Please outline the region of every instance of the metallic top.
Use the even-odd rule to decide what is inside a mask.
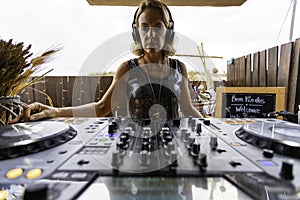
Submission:
[[[181,88],[183,81],[183,76],[181,71],[180,62],[175,59],[169,59],[169,75],[164,77],[154,77],[148,74],[142,67],[138,66],[137,59],[132,59],[128,61],[129,67],[129,75],[126,94],[129,108],[128,109],[131,117],[135,119],[146,118],[174,118],[179,117],[178,110],[178,102],[180,98],[181,92]]]

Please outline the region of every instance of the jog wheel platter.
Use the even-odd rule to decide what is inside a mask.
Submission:
[[[38,122],[22,123],[1,127],[0,128],[0,160],[10,159],[35,153],[60,145],[72,139],[76,136],[77,132],[73,127],[61,122],[47,121]]]
[[[253,122],[245,125],[235,132],[237,136],[244,141],[260,148],[266,149],[270,149],[280,154],[292,157],[300,158],[300,127],[295,124],[289,124],[278,121],[262,121],[258,122]]]

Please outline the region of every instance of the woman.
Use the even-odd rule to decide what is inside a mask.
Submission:
[[[50,107],[39,103],[34,103],[27,106],[24,109],[23,117],[25,121],[33,121],[45,118],[60,117],[70,117],[74,116],[79,117],[100,117],[105,116],[111,112],[113,108],[119,104],[122,99],[126,96],[128,109],[132,118],[142,118],[163,117],[172,118],[179,117],[179,107],[184,116],[203,117],[192,105],[188,86],[188,82],[186,66],[181,61],[168,58],[175,53],[173,46],[174,34],[174,23],[170,12],[166,5],[157,0],[143,0],[135,13],[132,25],[133,30],[132,33],[134,41],[133,51],[138,57],[121,64],[118,69],[111,85],[103,97],[99,102],[92,103],[75,107],[57,108]],[[13,122],[18,121],[19,119],[14,119]]]

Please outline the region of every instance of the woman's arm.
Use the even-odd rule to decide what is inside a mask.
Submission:
[[[179,102],[180,106],[180,108],[184,116],[186,117],[190,116],[203,118],[202,114],[192,105],[189,88],[188,87],[188,75],[186,67],[181,61],[180,63],[181,69],[184,79],[181,90],[181,94]]]
[[[68,107],[60,108],[52,107],[36,102],[26,106],[24,110],[22,115],[15,118],[8,123],[13,123],[17,122],[21,119],[24,119],[26,121],[34,121],[46,118],[61,117],[100,117],[105,116],[110,113],[113,107],[119,104],[123,97],[124,99],[127,84],[128,76],[126,72],[128,71],[128,63],[124,61],[120,66],[117,71],[112,83],[107,91],[103,97],[100,101],[74,107]]]

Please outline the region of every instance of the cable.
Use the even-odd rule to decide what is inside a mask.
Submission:
[[[294,0],[291,0],[291,2],[288,10],[285,17],[280,29],[280,30],[278,34],[276,39],[275,44],[275,46],[278,41],[280,35],[283,28],[283,24],[284,25],[286,20],[291,8],[291,6]]]

